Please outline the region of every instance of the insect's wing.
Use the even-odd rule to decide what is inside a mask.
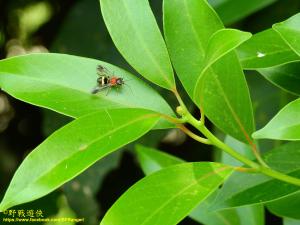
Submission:
[[[95,94],[103,90],[104,89],[108,88],[109,86],[110,85],[106,85],[101,87],[97,86],[90,92],[93,94]]]
[[[101,65],[98,65],[97,70],[97,74],[100,76],[109,76],[107,77],[113,76],[112,72],[111,72],[106,68]]]

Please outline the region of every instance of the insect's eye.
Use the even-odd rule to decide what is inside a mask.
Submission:
[[[123,79],[119,78],[117,81],[117,84],[121,85],[122,83],[123,85]]]

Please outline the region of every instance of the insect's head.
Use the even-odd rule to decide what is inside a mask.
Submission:
[[[119,85],[125,84],[124,83],[124,79],[122,78],[118,78],[116,82],[118,86]]]

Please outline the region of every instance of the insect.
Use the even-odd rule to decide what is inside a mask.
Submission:
[[[99,77],[97,80],[97,86],[92,90],[92,94],[95,94],[99,92],[104,89],[108,89],[107,90],[106,96],[107,95],[110,89],[114,87],[119,87],[125,84],[124,79],[119,77],[114,76],[111,72],[104,67],[100,65],[98,65],[97,69],[97,73]]]

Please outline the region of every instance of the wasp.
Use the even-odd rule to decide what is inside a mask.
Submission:
[[[98,77],[97,82],[97,86],[92,90],[92,94],[95,94],[99,92],[104,89],[108,89],[107,90],[106,96],[107,95],[110,89],[115,87],[119,87],[126,83],[124,81],[124,79],[123,78],[114,76],[111,72],[104,67],[100,65],[98,65],[97,70]]]

